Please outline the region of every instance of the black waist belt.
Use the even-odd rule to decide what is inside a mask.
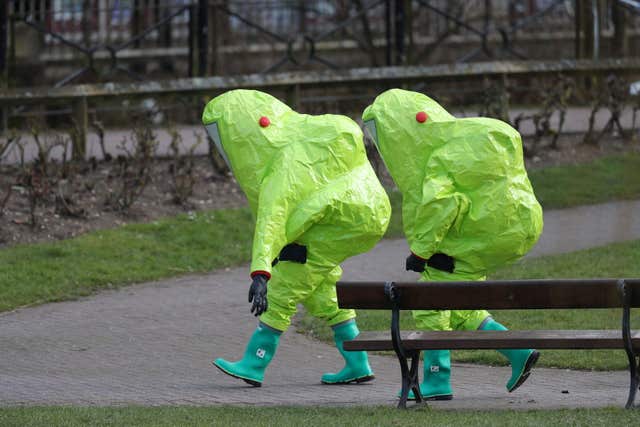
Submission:
[[[432,268],[451,273],[453,273],[455,265],[454,258],[442,253],[436,253],[430,257],[427,261],[427,265]]]
[[[280,261],[289,261],[298,263],[305,264],[307,260],[307,250],[306,246],[297,244],[296,243],[292,243],[285,246],[281,251],[277,258],[272,262],[272,266],[274,266]]]

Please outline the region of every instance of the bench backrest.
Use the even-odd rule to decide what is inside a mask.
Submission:
[[[619,282],[623,280],[630,295],[630,307],[640,307],[640,279],[547,279],[549,280],[521,280],[454,282],[394,282],[399,298],[399,309],[536,309],[603,308],[622,307],[623,303],[619,289]],[[392,305],[385,293],[385,282],[337,282],[338,303],[341,308],[368,309],[391,309]]]

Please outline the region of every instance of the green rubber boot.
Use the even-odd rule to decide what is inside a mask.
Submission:
[[[423,381],[420,385],[420,391],[424,399],[432,401],[437,400],[451,400],[453,395],[450,383],[450,375],[451,367],[449,350],[428,350],[423,352]],[[413,391],[409,391],[408,400],[416,400]]]
[[[255,387],[260,387],[264,377],[264,372],[274,355],[276,351],[281,333],[261,323],[260,323],[248,342],[243,358],[239,361],[235,362],[230,362],[221,358],[216,359],[213,364],[223,372],[233,377],[238,378]]]
[[[512,370],[512,374],[506,385],[507,391],[512,392],[522,385],[528,378],[532,369],[539,357],[539,352],[532,349],[506,349],[508,350],[497,350],[510,361]],[[479,328],[483,330],[507,331],[508,329],[501,324],[495,321],[492,317],[488,317]]]
[[[334,326],[334,339],[338,350],[345,360],[345,366],[339,373],[327,373],[322,375],[321,382],[325,384],[346,384],[354,382],[359,383],[369,381],[374,379],[374,375],[368,361],[368,357],[366,351],[344,351],[342,342],[354,339],[360,334],[354,319]]]

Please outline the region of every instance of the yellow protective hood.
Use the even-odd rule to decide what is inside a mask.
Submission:
[[[247,196],[252,207],[257,204],[257,191],[267,168],[271,163],[275,154],[284,146],[293,141],[287,137],[287,127],[296,114],[288,106],[269,94],[251,90],[233,90],[216,97],[207,104],[202,115],[202,121],[212,138],[216,143],[221,154],[229,164],[239,184]],[[270,122],[268,126],[262,127],[259,120],[265,116]]]
[[[382,94],[362,113],[365,125],[374,140],[384,162],[403,196],[403,227],[412,251],[417,255],[426,259],[439,252],[453,257],[456,264],[455,271],[463,275],[478,277],[517,259],[523,255],[535,244],[542,230],[542,210],[536,199],[524,168],[521,138],[517,131],[503,121],[487,118],[455,118],[436,102],[424,94],[392,88]]]
[[[321,222],[328,232],[351,233],[367,233],[369,228],[375,228],[375,235],[385,231],[389,218],[389,202],[366,157],[360,127],[348,117],[336,115],[313,116],[297,113],[271,95],[253,90],[233,90],[214,98],[205,107],[202,120],[210,136],[222,152],[245,194],[256,217],[256,228],[254,233],[252,271],[270,271],[271,263],[285,245],[294,242],[304,242],[306,231]],[[369,243],[351,241],[355,254],[369,248]],[[360,221],[365,210],[372,219],[365,222]]]

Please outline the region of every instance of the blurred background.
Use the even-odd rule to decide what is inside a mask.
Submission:
[[[193,210],[242,205],[245,201],[221,159],[210,145],[199,123],[204,104],[219,93],[236,88],[254,88],[274,94],[302,113],[344,113],[359,122],[361,112],[381,92],[394,86],[424,92],[457,116],[487,115],[507,121],[522,133],[527,167],[533,168],[591,161],[604,155],[637,152],[640,100],[640,0],[345,0],[331,1],[265,0],[4,0],[0,8],[0,221],[0,244],[64,238],[92,229],[131,220],[138,221]],[[374,150],[367,140],[369,158],[386,186],[394,187]]]
[[[233,87],[231,80],[221,80],[215,84],[184,82],[180,91],[171,82],[181,78],[255,74],[254,86],[266,87],[266,80],[278,81],[271,89],[282,91],[302,111],[329,110],[359,111],[381,87],[402,84],[416,86],[453,102],[460,106],[484,103],[484,109],[506,108],[486,104],[486,97],[498,96],[501,89],[520,103],[541,103],[543,83],[550,83],[559,75],[551,71],[614,73],[621,76],[637,70],[635,62],[608,66],[562,67],[560,60],[597,60],[637,58],[640,53],[640,2],[629,0],[474,0],[468,1],[422,0],[259,1],[179,0],[8,0],[0,12],[0,72],[4,88],[42,86],[57,88],[109,82],[130,83],[115,102],[97,101],[98,92],[87,98],[89,115],[117,109],[113,124],[119,123],[128,109],[177,109],[171,114],[175,120],[192,121],[201,112],[202,98]],[[343,81],[326,76],[322,81],[309,76],[302,85],[295,85],[303,71],[323,72],[394,66],[413,67],[437,64],[471,64],[452,77],[446,68],[410,74],[394,71],[378,84],[368,79],[359,84],[355,77]],[[547,71],[529,65],[531,73],[490,66],[474,69],[472,63],[508,60],[546,61]],[[48,97],[38,99],[39,114],[68,116],[71,111]],[[35,110],[20,108],[4,108],[4,128]],[[137,86],[151,81],[167,81],[163,94]],[[155,96],[145,102],[122,102],[122,98],[130,98],[147,93]],[[50,94],[52,98],[70,96],[71,89]],[[565,101],[577,101],[582,94],[575,90]],[[25,98],[18,100],[4,98],[5,102],[25,102]],[[170,96],[161,102],[160,94]]]

